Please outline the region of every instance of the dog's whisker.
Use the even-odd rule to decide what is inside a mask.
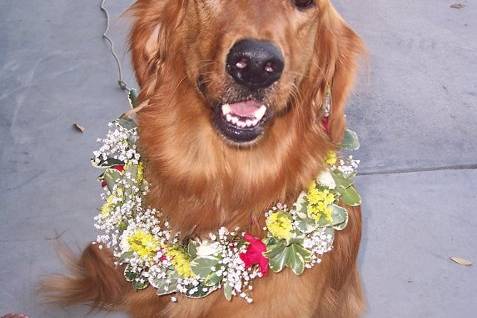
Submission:
[[[177,91],[181,85],[187,78],[187,76],[184,76],[177,84],[174,90],[171,94],[170,98],[169,99],[169,103],[168,105],[169,107],[174,100],[174,98],[173,98]]]

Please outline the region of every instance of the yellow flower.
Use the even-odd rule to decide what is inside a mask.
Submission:
[[[333,209],[332,205],[335,200],[335,195],[327,189],[319,189],[314,181],[310,186],[308,190],[307,197],[308,202],[307,211],[308,216],[318,222],[323,218],[329,223],[333,222],[332,221],[332,217]]]
[[[323,218],[328,222],[326,223],[330,223],[333,221],[332,216],[333,209],[332,206],[326,205],[322,202],[318,203],[320,204],[314,205],[309,205],[307,209],[307,213],[309,217],[315,219],[313,220],[320,221],[322,217]]]
[[[337,156],[336,152],[332,151],[329,151],[326,156],[325,161],[328,165],[332,166],[336,164],[337,160]]]
[[[110,215],[115,206],[114,201],[115,197],[114,195],[110,195],[106,200],[106,201],[102,206],[100,209],[101,215],[102,217],[106,217]]]
[[[130,247],[130,250],[138,254],[142,258],[149,259],[154,257],[159,249],[160,245],[158,240],[151,234],[143,230],[138,230],[128,237],[128,243]]]
[[[142,162],[139,162],[137,165],[131,162],[128,162],[125,167],[125,171],[131,171],[132,168],[136,168],[135,175],[136,173],[135,178],[137,182],[137,183],[141,184],[144,179],[144,166]]]
[[[106,201],[100,209],[101,215],[103,217],[108,217],[110,214],[114,209],[119,201],[119,202],[123,200],[124,193],[122,188],[116,188],[116,189],[106,200]]]
[[[165,248],[167,257],[169,258],[178,274],[182,277],[187,278],[194,276],[191,268],[190,259],[189,255],[182,249],[178,247],[168,247],[170,248]]]
[[[136,179],[138,183],[142,183],[142,182],[144,179],[144,166],[142,162],[139,162],[137,169],[137,174]]]
[[[320,202],[324,202],[327,206],[331,204],[335,201],[335,197],[334,194],[327,189],[321,189],[323,190],[318,189],[316,182],[313,182],[310,186],[308,190],[307,197],[309,202],[313,204],[316,204]]]
[[[268,217],[267,216],[266,225],[270,233],[275,237],[281,239],[290,239],[292,235],[292,231],[293,227],[292,225],[292,221],[290,217],[285,211],[281,211],[271,213]]]

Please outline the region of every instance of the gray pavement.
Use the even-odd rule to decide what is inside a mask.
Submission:
[[[361,136],[362,148],[356,156],[362,159],[362,171],[366,173],[357,180],[364,199],[364,234],[360,262],[368,303],[367,318],[477,317],[477,273],[475,267],[463,267],[449,261],[449,256],[459,256],[477,262],[477,219],[474,208],[477,204],[477,110],[477,4],[466,0],[462,9],[450,9],[451,1],[336,0],[335,4],[350,23],[363,37],[370,51],[349,107],[349,123]],[[41,275],[62,270],[53,249],[55,236],[61,234],[63,240],[79,248],[95,238],[91,223],[99,202],[96,173],[89,165],[90,152],[96,148],[95,138],[104,134],[106,123],[127,108],[124,97],[115,85],[115,68],[101,35],[105,23],[95,1],[42,0],[0,0],[0,256],[0,314],[13,311],[25,312],[36,318],[85,317],[88,309],[81,307],[65,309],[51,308],[40,303],[35,294],[35,287]],[[112,5],[114,17],[112,30],[127,72],[126,79],[132,82],[127,51],[123,48],[129,20],[117,18],[131,1],[117,0]],[[70,127],[75,121],[87,129],[83,135]],[[89,317],[125,317],[120,314],[97,313]]]

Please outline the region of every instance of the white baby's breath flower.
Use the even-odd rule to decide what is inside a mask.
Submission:
[[[334,179],[329,170],[326,170],[319,175],[318,179],[318,183],[321,185],[326,187],[330,189],[334,189],[336,188],[336,184]]]
[[[219,248],[219,244],[220,243],[216,242],[213,243],[208,241],[204,241],[198,246],[197,251],[197,255],[201,257],[211,256],[217,253]]]

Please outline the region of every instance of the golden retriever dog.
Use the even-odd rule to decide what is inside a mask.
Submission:
[[[277,202],[291,204],[325,166],[326,153],[338,149],[345,131],[344,105],[351,88],[356,69],[356,61],[362,50],[362,43],[328,0],[137,0],[130,10],[133,20],[130,44],[135,72],[140,88],[137,116],[141,154],[145,158],[147,179],[152,186],[147,203],[163,210],[174,231],[200,237],[223,226],[230,228],[236,227],[258,236],[263,235],[264,213]],[[66,304],[89,303],[96,307],[124,311],[134,318],[171,317],[179,318],[190,317],[227,318],[238,317],[297,317],[344,318],[359,317],[363,309],[363,298],[356,261],[361,237],[361,219],[359,207],[349,207],[349,226],[336,234],[333,251],[323,256],[321,264],[297,276],[287,269],[278,274],[272,273],[254,283],[253,305],[237,299],[228,302],[221,293],[214,293],[203,299],[180,298],[173,304],[168,296],[160,297],[150,288],[136,293],[124,279],[121,268],[114,266],[111,253],[94,245],[89,246],[75,264],[71,276],[50,280],[48,288],[57,301]],[[324,128],[322,107],[327,87],[331,87],[333,104],[328,124]]]

